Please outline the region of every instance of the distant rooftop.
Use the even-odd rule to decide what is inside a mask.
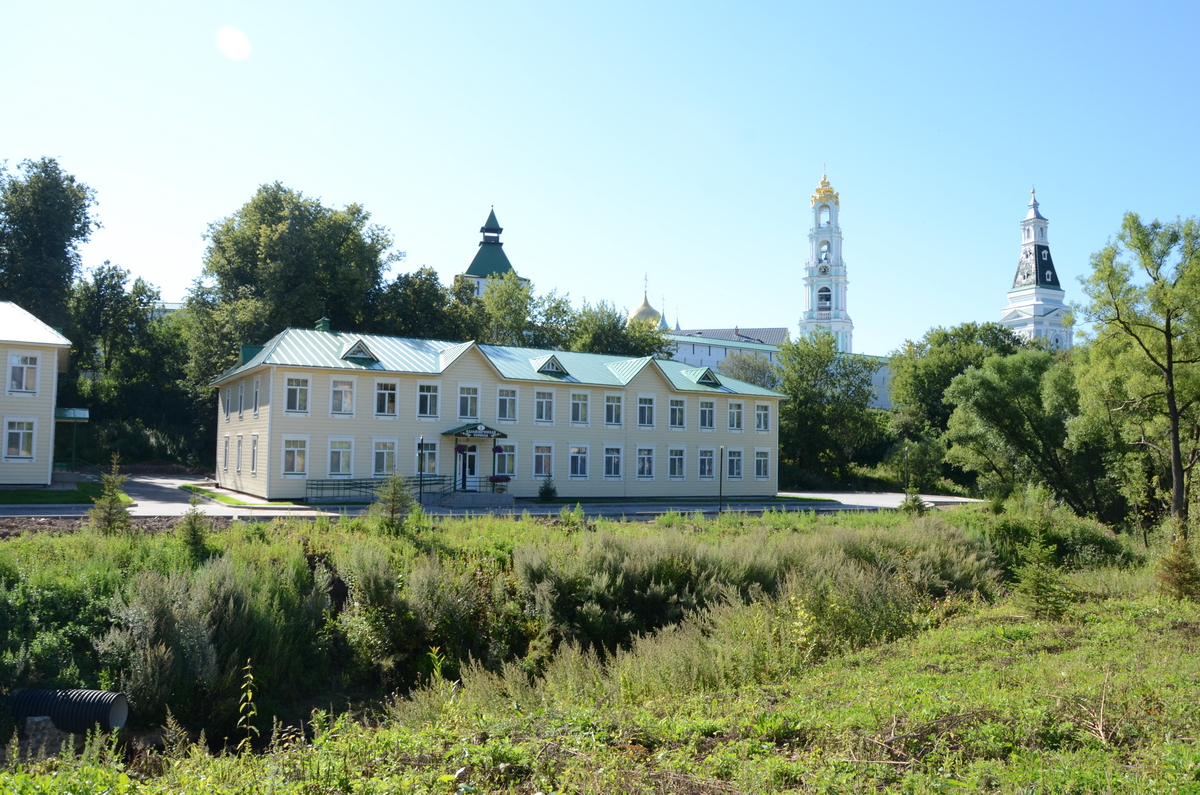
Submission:
[[[790,334],[788,328],[743,328],[735,327],[731,329],[691,329],[674,331],[673,335],[679,337],[702,337],[708,339],[724,340],[773,345],[778,346],[790,339]]]

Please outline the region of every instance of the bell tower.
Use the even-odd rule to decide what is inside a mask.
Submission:
[[[822,329],[834,334],[839,352],[852,353],[853,323],[847,311],[847,275],[842,253],[842,235],[839,223],[840,200],[824,173],[810,203],[812,218],[808,236],[809,252],[804,275],[804,310],[799,322],[799,332],[803,337]]]
[[[1002,314],[1000,323],[1027,338],[1044,337],[1054,348],[1069,349],[1072,344],[1071,328],[1062,322],[1069,310],[1064,301],[1065,295],[1058,278],[1048,244],[1048,219],[1041,215],[1035,191],[1031,191],[1031,196],[1026,217],[1021,222],[1022,248],[1014,280],[1008,295],[1009,304]]]

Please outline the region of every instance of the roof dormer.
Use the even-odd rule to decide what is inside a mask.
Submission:
[[[720,381],[709,367],[683,369],[681,373],[691,381],[700,385],[712,387],[721,387],[722,385]]]
[[[568,371],[554,355],[549,355],[530,360],[532,365],[537,372],[544,374],[558,376],[564,376],[569,375]]]
[[[379,361],[378,357],[373,354],[364,340],[360,339],[356,339],[346,345],[341,353],[340,358],[346,360],[358,360],[360,363],[366,361],[375,362]]]

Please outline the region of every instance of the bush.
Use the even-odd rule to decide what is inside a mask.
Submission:
[[[401,531],[405,519],[416,503],[411,493],[407,479],[394,471],[382,481],[376,490],[376,501],[370,507],[367,518],[379,532],[385,535],[395,535]]]
[[[1181,600],[1200,601],[1200,569],[1191,550],[1188,538],[1181,533],[1172,544],[1167,554],[1163,556],[1159,562],[1159,571],[1157,575],[1159,592],[1169,598]]]
[[[119,454],[113,453],[111,460],[111,469],[109,473],[102,475],[103,492],[101,497],[94,499],[94,506],[89,512],[89,527],[105,535],[114,535],[131,531],[131,516],[121,498],[121,490],[128,477],[119,473]]]
[[[1038,540],[1022,548],[1022,556],[1026,562],[1015,571],[1018,579],[1016,590],[1019,599],[1034,617],[1052,619],[1061,617],[1073,600],[1074,596],[1061,569],[1054,564],[1053,549]]]
[[[175,525],[175,534],[187,549],[194,560],[201,561],[207,556],[206,543],[211,523],[199,508],[200,498],[194,494],[189,500],[189,509]]]
[[[557,499],[557,490],[552,478],[548,477],[539,485],[538,492],[538,498],[542,501],[552,501]]]

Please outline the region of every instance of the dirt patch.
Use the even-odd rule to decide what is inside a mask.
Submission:
[[[0,538],[8,538],[20,536],[27,532],[46,533],[68,533],[77,532],[85,527],[87,521],[86,517],[73,518],[55,517],[1,517],[0,522]],[[151,533],[170,532],[181,517],[132,517],[132,526],[135,532]],[[233,520],[229,517],[206,517],[214,530],[227,529]]]

